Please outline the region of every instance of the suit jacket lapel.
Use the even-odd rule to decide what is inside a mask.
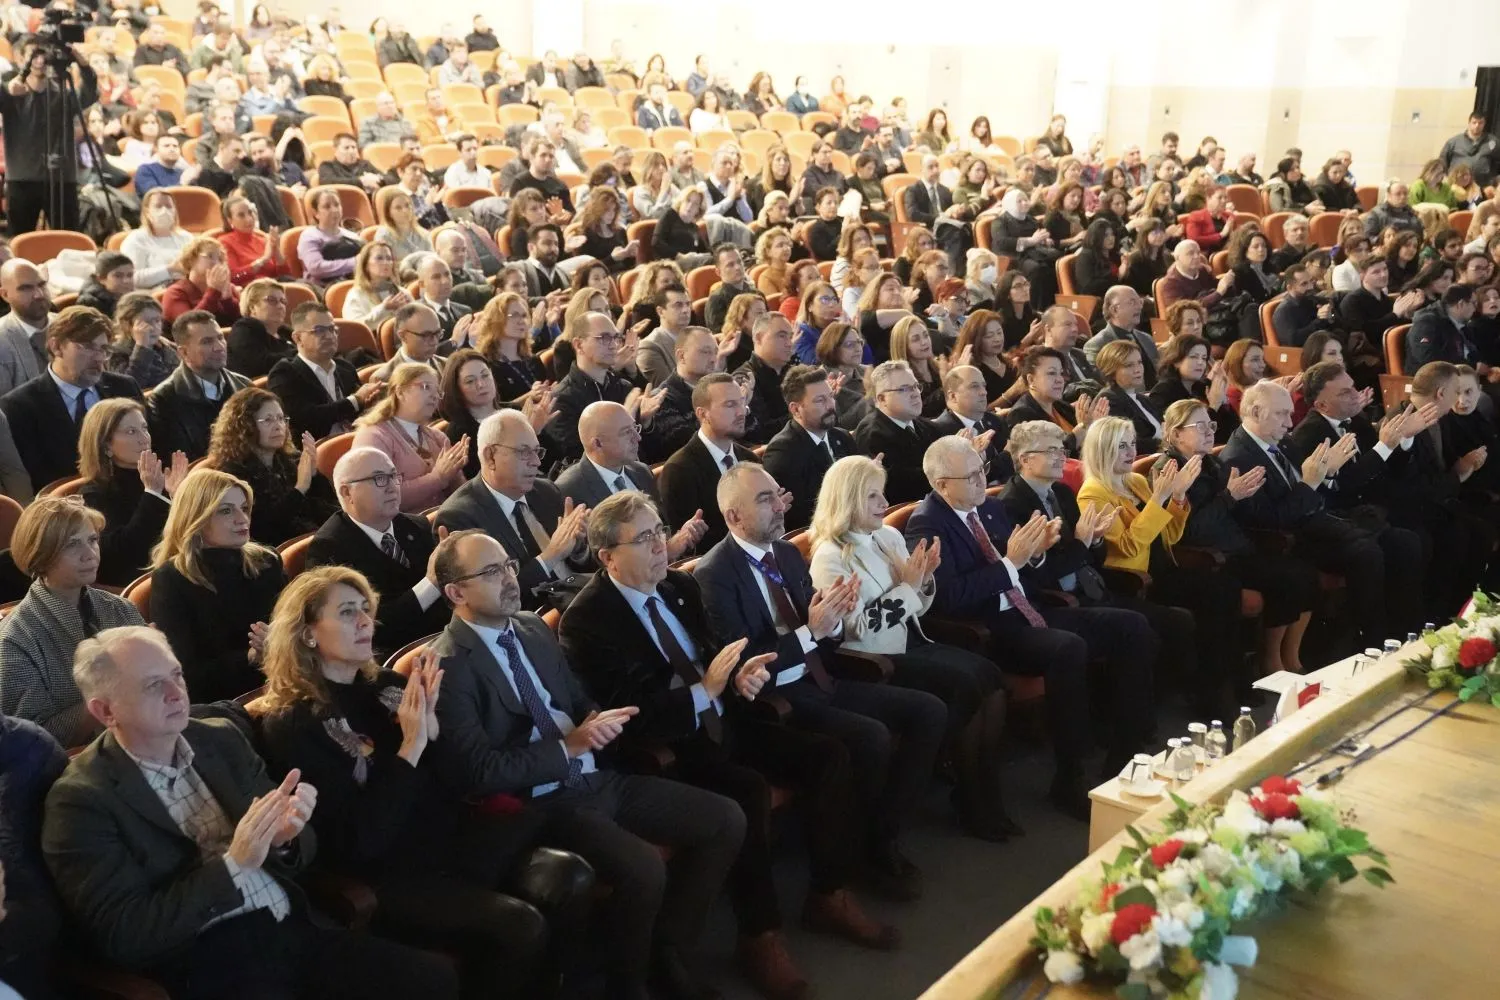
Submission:
[[[485,483],[477,478],[470,482],[477,503],[487,516],[481,518],[481,523],[493,523],[496,527],[495,535],[509,554],[524,562],[526,550],[515,530],[513,524],[493,496]]]
[[[120,797],[143,818],[173,836],[188,839],[171,816],[134,761],[110,734],[106,734],[98,751],[99,757],[109,770],[109,775]]]
[[[551,700],[552,704],[577,722],[579,706],[574,705],[571,700],[571,687],[559,671],[567,669],[565,660],[557,654],[558,647],[549,629],[537,619],[522,618],[513,620],[513,627],[516,635]]]
[[[460,618],[455,617],[451,622],[449,632],[455,644],[469,652],[469,665],[480,677],[482,683],[488,686],[495,692],[503,706],[512,714],[529,719],[530,714],[521,702],[513,687],[504,676],[497,659],[488,646],[470,626]]]
[[[761,571],[751,566],[748,554],[743,551],[733,539],[727,537],[722,544],[727,545],[726,554],[730,556],[730,564],[740,584],[744,606],[747,611],[753,606],[768,624],[775,625],[770,609],[761,594],[758,582],[755,578]],[[776,549],[773,542],[773,552],[780,566],[783,555],[781,551]],[[787,589],[795,605],[797,599],[789,586]]]

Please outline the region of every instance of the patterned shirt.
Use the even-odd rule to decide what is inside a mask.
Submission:
[[[235,828],[193,765],[194,752],[185,738],[179,735],[172,765],[165,765],[131,756],[173,820],[185,835],[198,844],[205,866],[221,859],[245,901],[241,907],[216,917],[201,928],[206,929],[231,918],[260,909],[267,909],[278,923],[290,913],[290,901],[285,890],[270,873],[261,868],[242,869],[227,853]]]

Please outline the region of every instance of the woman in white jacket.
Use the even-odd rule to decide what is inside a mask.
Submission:
[[[935,593],[934,572],[942,556],[938,545],[923,540],[909,553],[901,532],[884,524],[886,472],[880,463],[859,455],[837,460],[824,476],[813,516],[811,574],[814,586],[820,590],[851,575],[861,581],[857,607],[843,620],[843,641],[849,648],[889,656],[894,664],[893,683],[935,694],[949,709],[947,750],[958,779],[952,800],[967,834],[1000,842],[1023,831],[1006,815],[1002,801],[999,754],[1005,707],[1001,670],[988,659],[960,648],[929,641],[918,622],[930,607]]]

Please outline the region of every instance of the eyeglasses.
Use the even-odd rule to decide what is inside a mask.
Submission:
[[[478,571],[449,579],[445,584],[457,584],[478,578],[483,578],[486,582],[495,583],[504,573],[513,576],[518,572],[519,562],[513,559],[507,559],[499,563],[489,564]]]
[[[615,333],[604,333],[596,334],[593,339],[601,343],[612,343],[617,345],[625,343],[625,335],[617,332]]]
[[[284,414],[279,413],[275,414],[271,414],[255,418],[255,424],[262,426],[277,426],[284,425],[288,422],[287,418]]]
[[[936,477],[940,480],[966,480],[972,485],[983,487],[987,481],[987,464],[986,467],[972,472],[964,476],[946,476]]]
[[[670,536],[670,531],[666,525],[658,525],[653,528],[642,532],[630,539],[619,542],[609,547],[617,547],[643,545],[650,546],[660,545],[664,546]]]
[[[540,464],[545,457],[546,451],[544,446],[530,447],[517,447],[504,444],[497,444],[493,446],[501,448],[514,452],[523,462],[533,462]]]
[[[346,481],[351,486],[359,483],[370,482],[378,489],[385,489],[394,483],[399,486],[404,480],[404,476],[395,472],[379,472],[370,476]]]
[[[402,335],[415,337],[423,341],[427,341],[436,342],[442,335],[441,330],[428,332],[427,331],[407,330],[400,331]]]
[[[836,296],[826,294],[817,296],[817,302],[824,305],[833,304],[837,304],[839,300]]]
[[[1213,433],[1217,430],[1217,425],[1215,421],[1210,420],[1206,421],[1198,421],[1182,424],[1182,429],[1190,429],[1202,432]]]
[[[897,392],[907,394],[919,395],[921,390],[919,385],[914,382],[906,385],[890,387],[882,391],[882,394],[888,392]]]
[[[1042,448],[1025,451],[1021,453],[1023,457],[1027,455],[1040,454],[1052,458],[1060,457],[1066,455],[1066,448],[1059,446],[1050,446],[1052,447]]]

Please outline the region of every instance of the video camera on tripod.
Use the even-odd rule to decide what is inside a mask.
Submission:
[[[62,72],[78,60],[70,46],[84,43],[87,29],[92,25],[96,4],[83,0],[73,9],[22,0],[29,5],[43,8],[43,20],[33,37],[35,46],[45,55],[47,63]]]

